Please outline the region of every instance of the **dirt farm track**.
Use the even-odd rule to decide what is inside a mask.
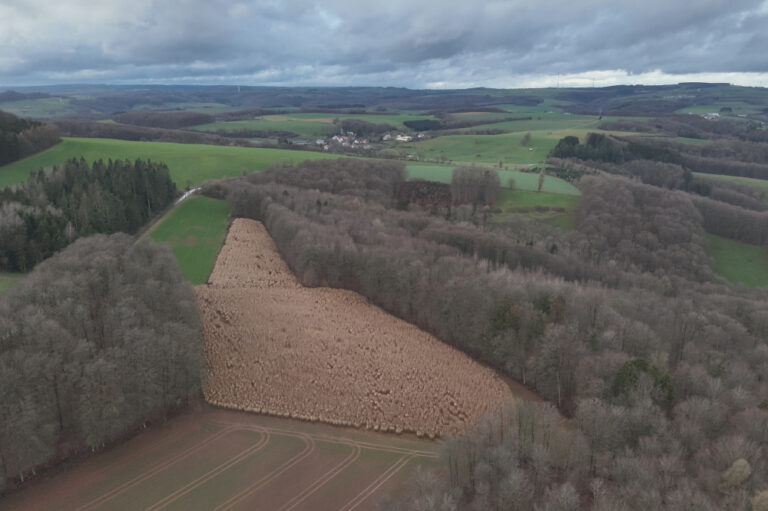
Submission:
[[[78,511],[101,510],[151,510],[346,511],[371,509],[379,496],[401,484],[418,465],[430,465],[436,462],[438,444],[415,439],[222,410],[206,409],[189,413],[82,463],[73,469],[0,500],[0,510]]]

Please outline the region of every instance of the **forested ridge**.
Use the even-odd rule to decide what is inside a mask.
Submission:
[[[54,126],[40,122],[22,119],[6,112],[0,111],[0,166],[39,152],[61,141],[58,132]]]
[[[583,179],[577,231],[568,233],[521,218],[483,225],[482,215],[468,206],[455,207],[448,220],[411,206],[409,211],[395,210],[396,196],[386,194],[404,175],[396,165],[381,169],[375,184],[368,182],[369,169],[354,170],[354,164],[324,161],[206,185],[206,193],[226,197],[233,215],[263,220],[286,260],[304,285],[342,287],[359,292],[386,310],[421,327],[536,390],[553,405],[517,404],[450,444],[447,471],[419,477],[414,487],[384,505],[383,509],[608,509],[731,510],[756,509],[768,486],[768,343],[768,293],[725,286],[713,276],[706,253],[705,220],[695,203],[697,195],[601,173]],[[291,179],[302,174],[307,184]]]
[[[0,490],[72,455],[89,449],[95,450],[136,430],[148,421],[164,418],[168,412],[182,407],[199,394],[200,346],[197,310],[191,286],[185,282],[170,249],[148,240],[139,243],[124,233],[83,238],[37,266],[25,279],[0,295]]]
[[[79,237],[97,233],[135,232],[151,218],[170,204],[177,194],[176,186],[171,179],[167,166],[161,163],[139,160],[132,162],[125,160],[96,161],[91,166],[83,159],[73,159],[62,165],[32,173],[26,183],[0,190],[0,271],[27,271]]]
[[[763,190],[750,186],[694,176],[695,172],[762,178],[768,178],[768,144],[730,139],[719,139],[702,146],[652,138],[624,138],[592,133],[582,145],[576,137],[564,137],[552,152],[553,162],[563,167],[573,167],[575,162],[612,174],[628,177],[659,188],[678,190],[676,195],[664,194],[672,200],[693,204],[703,219],[700,223],[707,232],[751,244],[762,245],[768,242],[768,207]]]

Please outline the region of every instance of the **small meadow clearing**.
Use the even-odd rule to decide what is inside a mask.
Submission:
[[[710,255],[714,258],[713,271],[733,284],[740,283],[748,287],[768,286],[768,254],[765,247],[748,244],[713,235],[708,235],[710,243]]]
[[[169,243],[187,280],[195,285],[204,283],[211,271],[226,233],[228,213],[227,204],[223,201],[201,196],[192,196],[177,206],[155,224],[148,234],[156,241]]]

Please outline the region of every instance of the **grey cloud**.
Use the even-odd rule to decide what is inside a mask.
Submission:
[[[622,69],[634,74],[658,70],[668,73],[719,72],[768,72],[768,60],[763,56],[768,40],[768,0],[703,0],[692,3],[651,0],[640,3],[601,0],[481,1],[468,2],[428,0],[417,3],[395,0],[377,6],[349,0],[229,2],[222,0],[187,0],[170,2],[155,0],[120,0],[92,14],[89,0],[72,1],[71,13],[50,0],[33,0],[0,4],[0,56],[0,84],[8,85],[68,81],[176,81],[219,82],[224,78],[255,83],[333,84],[380,84],[418,87],[430,83],[500,82],[517,74],[536,75]]]

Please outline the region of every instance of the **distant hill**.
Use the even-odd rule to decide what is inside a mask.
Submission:
[[[31,100],[55,97],[49,94],[37,92],[29,93],[30,94],[21,93],[11,90],[6,90],[0,94],[0,102],[9,102],[27,100]]]
[[[29,117],[52,118],[103,119],[128,112],[166,111],[191,111],[213,115],[265,109],[295,112],[352,113],[390,113],[397,111],[489,112],[495,110],[518,113],[565,112],[576,114],[629,116],[651,116],[675,113],[723,113],[731,117],[748,117],[768,122],[768,88],[744,87],[720,83],[689,82],[669,85],[621,85],[598,88],[485,89],[421,90],[389,87],[273,87],[227,85],[205,86],[152,85],[59,85],[36,87],[24,87],[0,93],[0,108],[11,108],[6,103],[24,100],[40,107],[16,112]]]

